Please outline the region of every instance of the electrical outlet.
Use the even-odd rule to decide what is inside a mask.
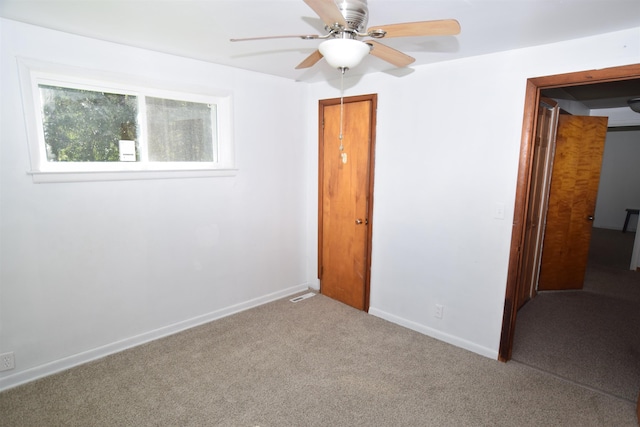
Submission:
[[[4,371],[13,369],[15,368],[15,364],[14,353],[12,352],[8,352],[6,353],[0,354],[0,371]]]
[[[440,304],[436,304],[435,306],[435,310],[434,317],[440,319],[444,318],[443,317],[443,314],[444,306]]]

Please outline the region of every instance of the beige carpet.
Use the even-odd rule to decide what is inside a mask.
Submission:
[[[479,356],[358,311],[323,296],[318,295],[297,303],[282,300],[198,327],[8,391],[0,394],[0,426],[447,426],[636,426],[635,404],[567,382],[516,362],[502,363]]]
[[[583,291],[542,292],[519,311],[517,320],[513,351],[514,360],[578,383],[636,403],[640,387],[640,273],[628,270],[635,233],[622,233],[616,230],[594,229],[588,266]]]

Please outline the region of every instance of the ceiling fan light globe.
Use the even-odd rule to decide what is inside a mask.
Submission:
[[[369,45],[361,41],[352,39],[332,39],[322,42],[319,46],[319,51],[331,66],[338,69],[347,68],[352,68],[358,65],[362,60],[370,51]]]

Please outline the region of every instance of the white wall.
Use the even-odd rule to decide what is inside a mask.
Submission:
[[[373,241],[370,313],[492,358],[497,357],[505,295],[519,152],[521,141],[525,86],[527,78],[636,63],[640,62],[640,28],[602,36],[419,67],[413,73],[401,78],[381,74],[349,79],[346,96],[378,92],[378,116],[373,225]],[[339,97],[339,82],[312,84],[308,110],[317,109],[318,99]],[[315,155],[317,143],[317,122],[307,131],[311,155]],[[317,158],[310,159],[309,193],[316,188]],[[505,219],[495,218],[497,204],[506,205]],[[442,320],[434,317],[435,304],[445,305]],[[317,200],[310,200],[309,213],[317,212]],[[315,220],[310,220],[309,235],[315,238]],[[316,253],[311,253],[308,263],[314,267]]]
[[[626,216],[626,208],[640,208],[640,130],[631,131],[608,131],[603,158],[595,215],[594,226],[604,228],[621,230]],[[635,214],[629,222],[628,231],[635,231],[638,219]]]
[[[598,109],[593,109],[589,111],[588,115],[593,116],[604,116],[608,117],[608,126],[613,127],[640,126],[640,115],[632,110],[628,107],[616,107],[618,108]]]
[[[315,113],[305,111],[306,87],[287,80],[60,33],[1,19],[1,55],[0,235],[0,353],[14,351],[16,369],[0,373],[0,390],[207,320],[306,289],[307,216],[305,146],[307,124],[301,119]],[[97,70],[129,74],[159,81],[180,82],[233,91],[235,147],[239,172],[233,177],[52,184],[34,184],[28,175],[29,161],[16,60],[18,56]]]

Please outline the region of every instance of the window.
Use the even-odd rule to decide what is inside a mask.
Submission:
[[[100,162],[121,161],[120,145],[127,147],[127,144],[118,144],[120,140],[136,141],[137,133],[138,102],[136,96],[92,91],[39,84],[42,129],[47,162]],[[137,155],[130,159],[123,155],[128,160],[140,160]]]
[[[216,105],[163,99],[159,98],[146,98],[148,149],[148,156],[151,161],[172,161],[213,162],[216,143],[214,138]]]
[[[120,76],[108,80],[94,72],[86,72],[82,76],[78,70],[57,73],[27,64],[21,64],[26,117],[29,123],[29,140],[31,159],[31,172],[35,182],[125,179],[227,175],[234,173],[233,147],[230,135],[230,96],[216,95],[201,89],[194,90],[178,87],[171,90],[137,85]]]

